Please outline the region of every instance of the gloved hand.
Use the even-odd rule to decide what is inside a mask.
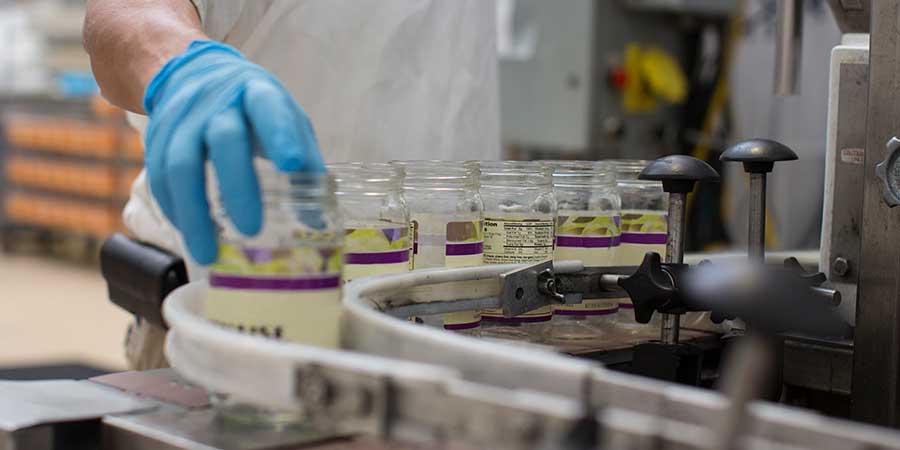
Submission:
[[[217,257],[216,227],[211,219],[206,195],[205,162],[208,157],[214,165],[224,208],[238,231],[249,236],[257,234],[262,227],[262,206],[259,187],[252,161],[253,149],[258,146],[280,171],[324,171],[324,165],[310,121],[275,77],[261,67],[248,61],[233,47],[211,41],[194,41],[185,52],[169,61],[151,80],[144,97],[144,107],[150,119],[146,135],[145,164],[152,192],[165,215],[179,229],[192,256],[200,264],[211,264]]]

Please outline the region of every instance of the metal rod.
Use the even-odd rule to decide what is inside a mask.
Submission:
[[[766,214],[766,190],[767,174],[763,173],[750,173],[750,180],[749,193],[750,197],[749,212],[748,241],[748,256],[751,262],[760,263],[764,263],[765,255],[765,236]]]
[[[723,415],[718,435],[710,449],[734,449],[741,448],[738,444],[740,437],[746,430],[745,426],[747,413],[746,408],[749,402],[761,396],[770,380],[770,372],[774,364],[773,357],[773,350],[770,342],[764,337],[750,332],[739,343],[726,362],[721,383],[720,390],[731,402]]]
[[[674,263],[679,264],[683,262],[684,250],[684,240],[686,225],[686,193],[669,193],[668,222],[668,235],[665,261],[668,263]],[[680,326],[680,316],[671,314],[662,314],[661,341],[667,344],[677,344],[679,340]]]
[[[799,89],[799,75],[802,50],[803,0],[777,0],[777,7],[776,52],[774,90],[775,95],[784,96],[795,95]]]
[[[411,304],[385,310],[384,312],[389,315],[396,318],[403,318],[417,316],[423,316],[456,312],[483,309],[499,308],[503,306],[500,299],[496,297],[486,297],[486,298],[436,302]]]
[[[603,290],[608,291],[621,291],[622,289],[618,283],[620,279],[623,279],[629,277],[626,275],[610,274],[606,274],[600,276],[600,286]]]

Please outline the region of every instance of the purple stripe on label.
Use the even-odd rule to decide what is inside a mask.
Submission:
[[[632,303],[620,303],[618,304],[620,309],[634,309],[634,307]]]
[[[613,308],[612,309],[592,310],[554,310],[553,314],[557,315],[570,316],[602,316],[616,314],[618,309]]]
[[[445,324],[443,329],[454,331],[470,329],[476,328],[480,325],[481,321],[467,323],[455,324]]]
[[[409,261],[409,249],[404,250],[385,252],[361,253],[346,253],[344,256],[345,263],[350,264],[384,264],[403,263]]]
[[[622,233],[621,238],[621,243],[638,244],[667,244],[667,235],[664,233]]]
[[[591,248],[607,248],[615,246],[618,244],[618,237],[602,236],[557,236],[557,246],[562,247]]]
[[[340,283],[340,277],[331,275],[326,276],[297,278],[275,277],[271,277],[210,274],[209,283],[211,287],[219,288],[261,290],[313,290],[339,288]]]
[[[465,243],[455,243],[447,242],[445,248],[445,254],[448,256],[456,256],[475,255],[483,253],[483,242]]]
[[[483,321],[487,321],[497,323],[515,324],[528,323],[536,323],[549,321],[552,317],[550,314],[545,316],[521,316],[509,318],[502,316],[483,316]]]

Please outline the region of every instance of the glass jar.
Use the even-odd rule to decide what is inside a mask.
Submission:
[[[257,164],[264,210],[262,229],[255,237],[244,236],[236,230],[221,207],[214,213],[219,231],[219,253],[217,261],[209,267],[209,290],[206,306],[207,317],[211,320],[247,333],[323,347],[335,348],[339,347],[339,325],[341,313],[340,284],[342,265],[343,227],[336,206],[333,178],[323,173],[294,173],[289,175],[278,172],[267,162]]]
[[[557,203],[553,193],[551,169],[535,162],[515,161],[480,162],[480,191],[484,204],[484,264],[499,264],[540,262],[553,258]],[[500,310],[484,310],[483,317],[484,323],[498,328],[490,332],[493,337],[531,340],[539,342],[546,338],[546,325],[551,319],[551,307],[547,306],[513,318],[505,318]]]
[[[620,202],[615,179],[615,167],[609,162],[568,161],[544,163],[553,169],[553,187],[558,206],[555,255],[553,260],[580,260],[588,267],[614,266],[620,235]],[[600,345],[615,326],[615,315],[618,309],[618,299],[587,299],[579,305],[558,305],[553,307],[553,314],[549,334],[553,341],[576,341],[586,344]]]
[[[218,198],[213,198],[213,214],[219,233],[219,252],[217,261],[209,267],[209,286],[205,306],[206,318],[222,325],[258,336],[329,348],[338,348],[340,343],[342,247],[344,231],[336,203],[334,179],[326,173],[280,173],[269,162],[258,158],[254,162],[258,176],[263,205],[262,230],[256,236],[244,236],[237,231],[226,214]],[[258,408],[223,394],[211,393],[210,398],[221,419],[235,423],[283,429],[302,423],[302,417],[299,413]]]
[[[668,196],[663,190],[661,182],[637,179],[640,173],[651,162],[644,160],[620,160],[615,162],[617,171],[617,181],[622,208],[622,232],[616,265],[625,266],[639,266],[647,252],[657,252],[665,259],[667,238]],[[658,314],[654,314],[654,321],[647,327],[634,321],[633,306],[628,298],[621,298],[620,302],[619,325],[628,334],[646,334],[655,335],[658,331]]]
[[[387,163],[341,163],[328,165],[328,169],[336,181],[336,197],[345,228],[343,281],[348,282],[359,277],[407,272],[411,269],[412,240],[410,234],[409,210],[401,193],[402,169]]]
[[[413,247],[412,268],[417,269],[448,267],[477,266],[483,264],[483,204],[477,188],[477,168],[467,163],[444,161],[396,161],[392,163],[404,170],[403,195],[409,208]],[[466,334],[475,335],[480,334],[481,311],[473,310],[419,318],[427,324]]]

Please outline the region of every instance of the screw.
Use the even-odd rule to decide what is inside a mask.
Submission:
[[[845,277],[849,273],[850,269],[850,264],[845,258],[841,257],[836,257],[832,263],[832,271],[836,276],[841,277]]]
[[[326,408],[332,404],[334,399],[334,387],[323,377],[314,371],[310,371],[303,377],[298,390],[303,401],[307,403],[312,407]]]

